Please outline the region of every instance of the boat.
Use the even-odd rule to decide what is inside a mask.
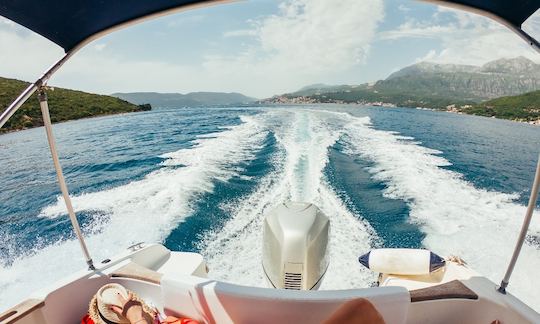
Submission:
[[[360,263],[380,274],[375,286],[336,290],[317,290],[328,269],[327,249],[331,225],[327,217],[313,204],[302,202],[279,202],[264,220],[262,269],[268,282],[268,288],[245,286],[211,279],[210,272],[201,254],[169,250],[161,244],[141,242],[128,247],[121,253],[95,263],[87,247],[71,202],[57,151],[50,119],[47,95],[47,81],[67,61],[88,43],[106,34],[139,22],[183,10],[222,3],[227,1],[163,0],[146,1],[142,0],[104,1],[98,0],[40,1],[3,0],[0,6],[1,15],[47,38],[64,49],[65,54],[22,92],[0,115],[0,127],[37,91],[53,162],[68,214],[86,262],[79,271],[42,290],[29,292],[26,300],[0,314],[0,323],[77,323],[87,311],[89,302],[99,289],[106,284],[117,283],[136,293],[165,314],[188,317],[203,323],[320,323],[327,319],[347,301],[360,298],[368,299],[387,323],[540,323],[540,314],[506,290],[535,209],[540,183],[540,158],[537,166],[526,215],[505,275],[500,284],[496,284],[467,266],[459,257],[441,257],[428,250],[384,249],[358,251]],[[484,0],[428,0],[433,4],[451,7],[486,16],[506,26],[540,53],[540,43],[521,29],[523,22],[540,8],[540,1]]]

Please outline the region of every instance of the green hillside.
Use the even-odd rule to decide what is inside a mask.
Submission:
[[[325,103],[329,103],[339,101],[346,103],[353,103],[357,102],[361,103],[370,102],[382,102],[391,103],[403,107],[416,107],[437,108],[442,109],[448,105],[453,104],[464,105],[474,103],[474,101],[465,99],[453,98],[447,96],[434,94],[424,95],[416,93],[412,93],[402,92],[394,89],[381,91],[372,89],[360,89],[351,91],[341,92],[325,93],[308,96],[318,102]]]
[[[462,112],[469,114],[492,117],[523,121],[535,121],[540,119],[540,90],[519,95],[503,97],[487,101],[471,107],[461,109]]]
[[[152,109],[150,105],[135,105],[128,102],[111,96],[92,94],[80,91],[57,88],[48,91],[49,106],[52,123],[97,116],[130,112],[143,111]],[[0,133],[13,130],[17,130],[35,127],[43,125],[39,103],[35,93],[10,119],[0,130]],[[2,110],[6,108],[30,83],[17,80],[4,78],[0,78],[0,106]]]

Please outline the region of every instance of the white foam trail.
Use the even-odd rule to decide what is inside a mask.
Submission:
[[[260,266],[261,228],[262,218],[268,208],[286,199],[311,201],[320,207],[331,219],[330,268],[323,284],[322,289],[364,287],[373,281],[373,275],[360,267],[357,262],[358,255],[370,248],[375,238],[370,227],[349,211],[324,178],[323,170],[328,161],[328,149],[341,137],[345,136],[349,154],[362,156],[374,162],[375,166],[370,170],[376,179],[389,185],[384,193],[387,197],[406,200],[411,209],[411,221],[417,223],[427,235],[423,244],[442,255],[457,254],[466,259],[472,267],[496,282],[502,277],[526,208],[512,201],[516,196],[478,189],[464,180],[460,174],[440,168],[451,164],[434,150],[423,147],[412,139],[395,133],[373,129],[368,118],[356,118],[347,114],[307,110],[279,111],[244,118],[242,124],[197,140],[194,147],[165,155],[164,167],[140,180],[109,190],[73,197],[76,211],[89,210],[102,214],[92,225],[93,233],[86,239],[96,261],[116,253],[135,241],[160,241],[191,212],[191,204],[203,193],[212,191],[214,179],[226,180],[233,176],[241,176],[236,166],[239,162],[252,160],[269,130],[274,132],[280,149],[275,157],[276,171],[263,179],[253,194],[223,206],[233,216],[221,230],[209,234],[203,246],[213,277],[246,284],[264,285]],[[43,248],[14,260],[10,266],[0,265],[0,304],[2,308],[15,303],[42,285],[52,282],[84,267],[77,241],[67,240]],[[510,290],[536,309],[540,309],[540,292],[530,287],[536,283],[533,277],[540,267],[540,251],[526,244],[510,284]],[[63,201],[42,210],[42,217],[58,217],[64,213]],[[538,220],[534,217],[531,231],[537,235],[540,231]],[[1,238],[8,243],[11,238]]]
[[[438,151],[423,147],[409,138],[403,137],[395,133],[373,129],[368,119],[357,119],[347,125],[348,143],[349,153],[362,156],[376,163],[370,171],[375,179],[387,184],[384,195],[391,198],[405,200],[411,208],[410,220],[418,225],[427,235],[423,243],[427,247],[442,255],[458,255],[465,259],[471,267],[498,284],[501,280],[510,258],[525,212],[525,207],[515,202],[516,196],[477,188],[463,179],[461,174],[440,167],[452,164],[439,155]],[[530,305],[540,311],[540,296],[539,289],[530,287],[537,284],[533,277],[540,268],[540,251],[536,248],[526,244],[523,249],[508,289]],[[531,225],[531,233],[539,233],[540,223],[536,217]]]
[[[264,178],[255,192],[238,203],[227,206],[232,217],[221,230],[209,234],[204,243],[203,253],[210,267],[210,276],[214,278],[249,285],[266,286],[261,265],[262,221],[269,208],[286,200],[305,201],[315,203],[331,220],[330,265],[322,285],[321,289],[335,289],[367,286],[375,280],[374,275],[358,265],[357,256],[370,249],[373,237],[373,232],[370,227],[349,211],[324,179],[323,170],[328,161],[328,150],[342,134],[332,121],[334,115],[323,112],[298,110],[293,112],[282,111],[256,116],[275,134],[280,150],[275,159],[277,171]]]
[[[191,214],[191,205],[199,195],[213,190],[213,183],[216,179],[225,180],[239,174],[237,164],[253,159],[257,150],[261,147],[267,135],[251,117],[242,117],[243,124],[230,127],[221,132],[198,139],[193,147],[164,155],[164,167],[147,175],[144,179],[126,184],[112,189],[73,197],[73,204],[76,211],[94,211],[100,214],[92,224],[91,233],[86,239],[89,249],[96,262],[115,254],[135,242],[161,242],[186,217]],[[68,274],[85,267],[77,241],[64,240],[17,258],[10,266],[0,266],[0,305],[5,306],[12,305],[44,284],[49,284]],[[64,201],[59,199],[57,203],[43,209],[42,217],[59,217],[65,213]],[[182,164],[185,167],[174,167]]]

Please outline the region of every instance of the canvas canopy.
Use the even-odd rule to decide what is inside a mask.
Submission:
[[[117,27],[152,16],[166,13],[192,5],[219,2],[207,0],[203,1],[191,0],[54,0],[1,0],[0,5],[0,15],[5,17],[43,36],[60,46],[67,52],[94,36],[106,33]],[[459,0],[449,1],[427,0],[436,4],[459,5],[462,9],[475,11],[497,17],[504,22],[513,26],[520,28],[524,21],[540,7],[540,0]]]

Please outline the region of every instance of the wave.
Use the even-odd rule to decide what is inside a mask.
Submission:
[[[149,174],[145,178],[112,189],[71,197],[76,212],[91,212],[94,218],[89,227],[83,229],[90,252],[96,262],[119,252],[135,242],[162,242],[173,229],[187,217],[192,214],[192,204],[203,194],[212,191],[216,179],[225,181],[240,173],[239,164],[254,159],[267,135],[251,117],[242,117],[242,124],[226,128],[221,132],[199,137],[192,147],[163,155],[162,168]],[[84,264],[78,243],[71,239],[63,239],[46,247],[38,247],[10,262],[9,266],[0,264],[0,305],[14,304],[30,292],[46,283],[51,283],[75,271],[82,269]],[[55,204],[43,208],[40,216],[50,218],[67,217],[63,200],[60,196]],[[16,240],[1,238],[9,244],[16,244]]]
[[[496,283],[500,283],[510,259],[523,219],[526,207],[515,202],[517,195],[484,190],[476,187],[464,179],[462,175],[444,168],[451,165],[439,151],[424,147],[420,143],[409,137],[400,136],[398,133],[374,129],[368,120],[362,119],[347,118],[348,122],[345,131],[346,152],[374,162],[374,166],[369,170],[375,180],[384,182],[387,186],[383,193],[386,197],[405,200],[410,208],[410,221],[418,226],[426,235],[423,244],[435,252],[444,255],[458,255],[468,262],[470,266]],[[531,288],[532,277],[540,267],[540,250],[530,242],[525,244],[511,280],[509,291],[514,293],[534,308],[540,309],[540,295],[537,290]],[[530,237],[539,236],[540,223],[536,217],[530,227]]]
[[[249,285],[266,286],[261,265],[262,227],[264,216],[272,207],[286,200],[313,202],[330,218],[331,230],[329,247],[330,265],[320,289],[337,289],[368,286],[375,281],[375,275],[359,266],[357,256],[369,250],[375,238],[374,230],[358,216],[350,212],[331,187],[323,174],[324,168],[328,162],[328,151],[342,135],[340,124],[331,122],[335,115],[320,111],[300,110],[263,114],[258,116],[264,124],[275,137],[280,148],[275,157],[276,171],[262,179],[257,190],[247,197],[242,198],[238,204],[230,204],[226,206],[232,216],[222,229],[207,234],[206,238],[201,244],[202,253],[209,265],[212,278]]]
[[[211,277],[243,284],[265,286],[261,265],[262,219],[269,209],[285,200],[307,201],[316,204],[331,220],[330,267],[320,289],[336,289],[369,286],[376,279],[374,274],[359,266],[356,257],[378,244],[378,237],[369,224],[357,213],[347,207],[323,172],[329,160],[329,151],[339,140],[346,154],[371,161],[374,165],[369,170],[375,180],[385,183],[384,196],[405,201],[410,206],[410,220],[426,234],[423,245],[442,255],[456,254],[464,258],[472,267],[497,283],[506,268],[526,208],[514,201],[518,196],[480,189],[466,181],[461,174],[443,168],[452,165],[436,150],[427,148],[413,138],[373,128],[368,117],[358,118],[346,113],[296,108],[292,110],[276,109],[241,118],[242,124],[225,128],[220,132],[198,137],[192,147],[163,155],[160,169],[139,180],[114,188],[72,197],[76,212],[90,212],[93,218],[85,232],[90,250],[96,261],[114,254],[137,241],[161,242],[193,212],[198,200],[205,194],[213,191],[215,182],[243,176],[241,165],[256,158],[269,134],[275,137],[278,149],[273,153],[273,171],[259,179],[257,186],[250,194],[219,205],[231,216],[224,226],[207,233],[199,246],[209,265]],[[84,263],[77,242],[71,239],[63,239],[51,245],[37,248],[5,265],[0,264],[0,305],[5,306],[15,303],[43,284],[52,282],[82,268]],[[535,308],[540,309],[540,294],[530,287],[532,276],[540,266],[540,255],[535,238],[540,237],[540,225],[535,217],[509,289]],[[49,218],[66,217],[64,202],[60,197],[56,203],[42,209],[40,216]],[[5,242],[16,242],[14,237],[0,237]]]

